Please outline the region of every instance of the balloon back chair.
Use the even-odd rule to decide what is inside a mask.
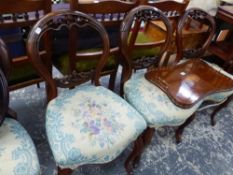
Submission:
[[[147,118],[148,117],[157,116],[153,112],[155,104],[158,103],[159,105],[158,97],[154,98],[155,95],[150,87],[148,87],[149,82],[145,80],[143,71],[139,71],[132,74],[132,71],[136,68],[141,67],[141,65],[145,64],[149,67],[154,66],[159,60],[169,46],[171,40],[172,34],[172,28],[168,18],[164,15],[162,11],[154,7],[146,5],[141,5],[132,10],[125,18],[121,26],[121,46],[120,46],[122,54],[125,59],[125,63],[122,59],[123,65],[123,72],[122,85],[124,85],[124,96],[127,101],[132,104],[132,106],[140,112],[146,120],[150,128],[151,126]],[[154,20],[161,20],[166,27],[167,32],[165,40],[162,48],[160,49],[159,56],[155,58],[153,62],[148,62],[147,58],[143,59],[139,62],[135,62],[131,57],[134,49],[133,45],[135,44],[129,39],[134,35],[133,32],[138,32],[138,30],[132,30],[132,28],[135,29],[135,24],[144,24]],[[135,163],[137,159],[138,160],[143,149],[143,134],[135,142],[134,149],[132,153],[128,158],[125,164],[126,169],[129,174],[132,173],[132,169],[131,162]],[[146,94],[141,92],[141,88],[145,89]],[[156,46],[155,46],[150,48],[152,49],[156,49]],[[164,116],[158,116],[161,118]],[[151,87],[154,88],[154,86]]]
[[[116,0],[87,1],[77,0],[70,0],[70,6],[71,10],[78,11],[88,14],[96,19],[104,25],[108,33],[110,40],[110,56],[107,63],[102,72],[101,75],[110,75],[109,84],[109,88],[113,91],[118,65],[118,61],[120,56],[119,53],[119,31],[120,25],[126,14],[133,8],[137,6],[137,2],[132,2]],[[90,31],[86,30],[84,31],[79,31],[79,37],[80,43],[77,43],[82,46],[82,52],[78,55],[76,57],[81,60],[78,65],[75,66],[77,71],[89,70],[93,69],[94,64],[88,61],[88,57],[94,57],[94,56],[98,58],[101,54],[100,50],[101,48],[101,42],[96,34]],[[61,54],[57,56],[54,60],[55,66],[63,73],[67,73],[67,63],[70,57],[75,57],[75,50],[71,51],[76,47],[70,47],[70,54]],[[86,39],[87,36],[92,36],[93,43],[91,44]],[[72,40],[68,42],[73,42]]]
[[[176,62],[183,62],[184,58],[189,59],[189,58],[196,59],[202,59],[201,56],[203,56],[206,50],[210,44],[214,36],[215,32],[215,22],[212,16],[210,15],[206,12],[200,9],[196,8],[194,8],[187,10],[187,11],[183,16],[180,21],[178,25],[176,41],[178,49],[176,60]],[[195,48],[185,48],[185,47],[182,41],[182,36],[183,28],[185,28],[186,23],[190,23],[190,21],[194,21],[193,20],[200,23],[205,29],[206,27],[209,34],[209,35],[206,36],[206,40]],[[199,111],[203,109],[205,109],[209,107],[213,107],[217,106],[216,108],[211,115],[211,124],[214,125],[215,123],[214,119],[215,115],[217,112],[228,104],[232,98],[232,93],[231,89],[224,89],[223,88],[222,93],[217,92],[210,95],[204,99],[202,105],[197,110]],[[228,82],[230,82],[233,77],[233,76],[218,66],[212,63],[205,61],[207,63],[206,66],[206,70],[210,67],[211,67],[218,71],[221,75],[229,78]],[[213,86],[217,86],[218,83],[223,85],[227,82],[221,82],[221,80],[217,75],[215,78],[217,84],[213,85]],[[180,131],[178,128],[176,136],[179,142],[181,132],[182,134],[183,128],[182,126]],[[191,118],[192,121],[194,118],[194,114]],[[209,77],[210,81],[213,77]],[[190,119],[188,123],[192,122],[190,121]],[[203,79],[206,77],[202,77]]]
[[[0,144],[0,174],[9,175],[17,174],[32,175],[40,175],[40,169],[39,162],[35,147],[29,135],[26,130],[22,127],[20,123],[13,119],[7,112],[8,111],[9,97],[7,78],[9,75],[8,69],[5,69],[10,66],[9,62],[8,53],[5,45],[0,38]]]
[[[103,26],[93,18],[86,14],[80,12],[64,11],[49,14],[40,20],[32,29],[29,35],[27,47],[32,63],[40,74],[48,84],[48,97],[49,101],[46,113],[46,131],[48,140],[55,160],[58,166],[58,174],[67,175],[72,173],[72,170],[83,164],[95,164],[109,162],[114,159],[133,141],[137,138],[146,127],[146,124],[142,116],[122,98],[106,88],[100,86],[100,79],[101,71],[106,63],[109,55],[109,41],[107,33]],[[40,58],[38,49],[39,41],[45,32],[62,29],[62,27],[66,27],[69,33],[69,37],[73,37],[71,33],[80,28],[90,27],[100,35],[102,42],[101,56],[97,63],[96,67],[90,73],[80,72],[76,72],[74,66],[78,59],[73,59],[71,66],[72,73],[55,80],[48,71]],[[62,86],[70,86],[73,88],[71,90],[66,89],[57,95],[57,87]],[[90,84],[83,84],[76,87],[74,86],[83,82],[83,76],[86,82],[87,78],[91,79]]]
[[[11,61],[12,66],[11,67],[9,81],[9,89],[13,90],[34,84],[36,84],[36,82],[39,87],[39,82],[43,81],[41,77],[39,77],[29,61],[26,51],[26,41],[27,35],[29,31],[33,24],[41,18],[45,14],[49,13],[51,10],[51,0],[8,0],[6,1],[0,1],[0,36],[4,41],[6,43]]]
[[[132,50],[132,54],[131,59],[138,63],[141,59],[144,63],[139,67],[135,67],[135,70],[147,68],[148,65],[145,64],[145,58],[147,58],[148,62],[153,62],[154,59],[159,60],[155,57],[159,56],[160,51],[161,47],[163,47],[166,35],[166,26],[164,26],[162,21],[158,20],[154,20],[147,23],[142,27],[141,25],[140,28],[138,23],[135,24],[130,41],[135,45],[132,47],[136,48]],[[188,2],[179,2],[171,0],[155,1],[142,0],[140,3],[142,5],[148,5],[153,6],[157,8],[163,12],[169,19],[172,25],[172,32],[176,31],[177,24],[179,17],[183,15],[188,4]],[[171,44],[169,48],[170,52],[175,52],[175,44]],[[165,60],[163,63],[164,65],[168,59],[168,54],[165,58],[160,61]]]
[[[130,26],[135,17],[141,20],[156,18],[163,16],[160,11],[148,6],[143,6],[130,13],[125,19],[121,28],[122,32],[121,36],[122,42],[122,53],[128,63],[125,67],[124,91],[124,97],[130,104],[141,113],[147,122],[148,128],[136,141],[137,144],[125,164],[128,172],[132,172],[131,163],[134,165],[139,159],[144,146],[149,144],[156,128],[164,126],[180,126],[176,132],[177,142],[180,142],[182,132],[185,126],[189,124],[193,120],[195,112],[200,109],[200,105],[207,101],[211,101],[217,104],[223,103],[233,92],[232,76],[215,65],[210,64],[201,60],[200,57],[204,52],[214,34],[214,27],[215,27],[213,18],[205,12],[199,9],[191,9],[186,11],[178,24],[177,37],[177,43],[178,47],[177,60],[178,64],[166,67],[155,68],[145,73],[143,72],[132,74],[132,63],[128,49],[127,40],[129,34]],[[182,49],[182,29],[185,25],[186,20],[190,20],[189,18],[203,22],[208,27],[209,35],[206,40],[200,48],[185,50]],[[189,61],[184,61],[183,56],[191,59],[186,59]],[[138,155],[136,157],[135,151]],[[224,83],[225,85],[221,87]]]

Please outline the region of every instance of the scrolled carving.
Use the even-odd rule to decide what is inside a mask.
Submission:
[[[134,60],[133,64],[135,65],[133,66],[135,70],[148,68],[152,66],[157,65],[159,61],[159,57],[155,56],[151,57],[145,57],[145,56],[139,59],[135,60]]]
[[[91,70],[87,72],[78,72],[74,70],[71,74],[67,75],[66,75],[63,77],[59,78],[55,78],[56,83],[58,87],[64,88],[68,88],[73,87],[75,86],[83,83],[86,82],[92,78],[94,74],[94,70]]]
[[[77,16],[73,14],[65,14],[67,15],[59,16],[58,16],[55,18],[50,19],[50,22],[49,20],[46,27],[45,25],[45,28],[49,28],[56,29],[60,28],[61,26],[65,26],[69,28],[73,25],[77,25],[79,27],[83,27],[87,25],[89,21],[87,18],[81,16]]]
[[[194,9],[191,11],[190,11],[188,16],[190,16],[188,17],[196,20],[205,19],[208,15],[206,12]]]
[[[161,13],[152,9],[146,9],[138,11],[135,15],[135,18],[140,21],[146,21],[155,20],[161,18]]]

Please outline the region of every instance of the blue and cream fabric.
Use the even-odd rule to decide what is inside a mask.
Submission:
[[[49,143],[56,162],[60,167],[73,169],[83,164],[93,164],[109,162],[114,159],[133,141],[141,134],[146,127],[146,123],[142,116],[123,99],[106,88],[99,86],[100,87],[84,85],[71,90],[64,91],[56,98],[48,104],[46,115],[46,130]]]
[[[125,98],[134,108],[138,110],[140,114],[144,117],[147,122],[148,126],[153,127],[158,127],[166,125],[177,126],[185,122],[186,119],[192,115],[205,100],[210,100],[220,102],[233,93],[233,91],[226,92],[222,92],[217,94],[212,95],[194,105],[194,106],[188,109],[181,108],[175,105],[163,91],[147,80],[144,76],[145,72],[139,72],[141,73],[136,73],[132,75],[131,79],[126,82],[124,86],[124,92]],[[222,70],[216,65],[210,64],[211,66],[225,75],[233,78],[231,75]]]
[[[0,174],[3,175],[40,175],[40,168],[36,150],[32,141],[30,137],[23,127],[16,121],[12,119],[8,118],[6,118],[0,128]]]

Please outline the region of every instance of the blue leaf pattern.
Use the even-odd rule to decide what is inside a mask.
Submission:
[[[126,82],[124,86],[124,92],[125,98],[131,105],[135,107],[135,108],[145,119],[150,127],[158,127],[166,125],[180,125],[200,106],[201,102],[200,102],[191,108],[187,109],[180,108],[172,103],[165,93],[154,85],[148,81],[144,77],[144,72],[136,73]]]
[[[58,165],[65,168],[71,168],[73,169],[82,164],[100,163],[109,162],[118,156],[126,147],[130,143],[140,135],[146,127],[146,123],[142,116],[123,99],[109,90],[103,87],[87,86],[81,86],[71,90],[63,92],[55,99],[50,102],[47,108],[46,117],[46,130],[49,142],[55,159]]]
[[[15,120],[6,118],[4,122],[2,128],[4,125],[4,131],[7,132],[5,136],[9,139],[14,139],[14,141],[12,140],[8,143],[14,144],[13,150],[11,150],[11,162],[15,162],[15,166],[10,168],[6,166],[4,166],[4,162],[2,167],[6,168],[5,170],[1,169],[0,170],[0,171],[7,172],[8,175],[38,175],[40,174],[40,170],[39,163],[35,148],[33,143],[31,139],[28,134],[20,124],[16,121]],[[9,147],[5,147],[5,149],[0,148],[0,158],[1,160],[1,156],[6,156],[3,151],[8,152],[10,151],[6,149],[12,149],[12,145],[10,146],[9,144]],[[2,166],[2,161],[1,164]]]

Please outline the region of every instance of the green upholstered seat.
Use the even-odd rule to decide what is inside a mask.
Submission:
[[[98,60],[96,59],[91,59],[87,61],[82,59],[76,63],[76,71],[79,72],[85,72],[95,68]],[[57,58],[54,58],[53,61],[58,70],[62,72],[60,73],[67,74],[68,72],[68,67],[69,69],[68,62],[69,64],[68,54],[65,54]],[[107,65],[106,65],[104,70],[113,70],[116,65],[116,61],[117,59],[115,55],[110,55]],[[80,52],[79,53],[95,52],[100,50],[97,48],[93,48],[91,49],[84,50]]]
[[[31,80],[37,78],[39,78],[39,76],[37,75],[35,70],[30,63],[24,63],[22,66],[18,66],[12,65],[11,72],[9,79],[9,84],[10,86],[13,85],[23,82]]]
[[[132,53],[132,57],[131,58],[135,60],[140,58],[144,56],[148,57],[152,57],[158,54],[159,54],[160,49],[159,45],[157,48],[151,47],[153,48],[140,48],[134,49]],[[146,43],[155,42],[152,38],[148,37],[144,32],[139,32],[136,39],[136,43],[140,43],[141,44]]]

